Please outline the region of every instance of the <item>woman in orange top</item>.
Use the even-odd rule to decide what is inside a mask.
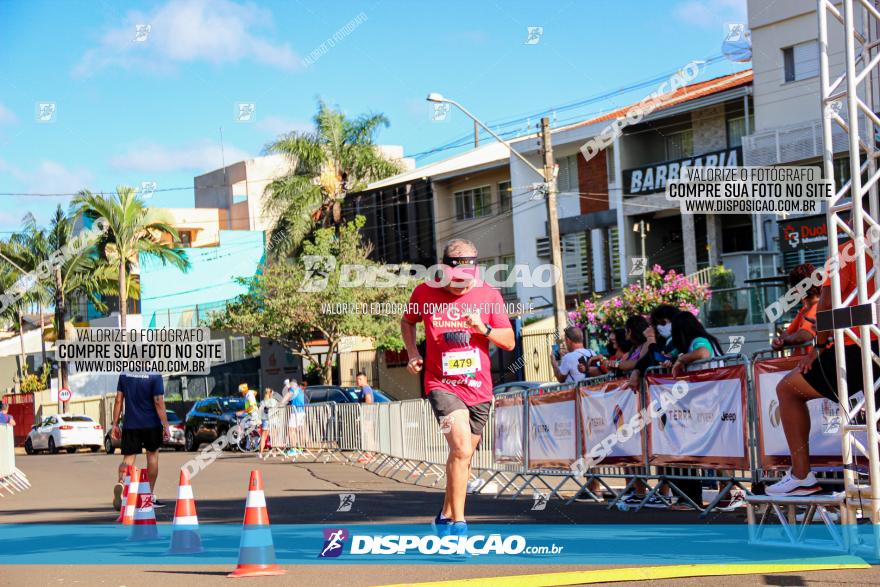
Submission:
[[[778,482],[766,488],[767,495],[776,496],[809,495],[820,492],[821,488],[810,468],[809,437],[811,424],[807,404],[809,400],[825,398],[838,403],[838,387],[841,376],[831,338],[832,331],[822,331],[817,334],[815,348],[801,359],[800,364],[780,381],[776,390],[780,405],[780,414],[791,458],[792,466],[788,473]],[[857,286],[856,273],[856,242],[848,241],[838,247],[839,277],[842,302],[850,306],[858,305],[858,295],[846,302]],[[848,393],[852,395],[863,389],[863,373],[860,348],[844,333],[844,368]],[[819,312],[832,309],[830,274],[823,283],[817,308]],[[874,265],[870,243],[864,244],[866,273],[870,273]],[[869,277],[866,288],[869,298],[874,292],[874,278]],[[873,380],[880,378],[880,368],[873,364]],[[871,346],[876,354],[878,342],[872,335]],[[855,334],[859,334],[859,328],[854,328]]]
[[[812,286],[805,293],[802,307],[783,335],[774,339],[771,344],[772,348],[777,351],[787,347],[798,347],[812,341],[816,335],[816,315],[820,294],[820,286]],[[794,287],[804,279],[810,277],[816,269],[811,263],[804,263],[796,267],[790,272],[788,281],[790,287]],[[798,349],[799,354],[812,352],[812,346]]]

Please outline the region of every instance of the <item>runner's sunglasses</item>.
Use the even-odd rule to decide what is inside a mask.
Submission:
[[[453,268],[463,265],[468,266],[472,266],[476,265],[477,257],[458,257],[444,256],[442,260],[443,264]]]

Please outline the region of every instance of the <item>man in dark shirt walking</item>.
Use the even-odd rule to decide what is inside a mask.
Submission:
[[[157,502],[154,495],[159,466],[159,451],[164,441],[170,440],[170,432],[164,400],[164,385],[161,375],[157,373],[124,373],[119,375],[116,398],[114,405],[112,435],[114,439],[121,439],[123,459],[118,470],[118,481],[114,489],[113,507],[118,510],[121,505],[122,483],[127,467],[134,464],[137,455],[146,450],[148,475],[154,507],[163,507],[164,504]],[[121,431],[119,425],[123,404],[125,408],[123,426]]]

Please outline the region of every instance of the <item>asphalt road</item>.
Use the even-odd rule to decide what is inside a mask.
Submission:
[[[293,463],[276,460],[261,462],[252,456],[230,453],[223,456],[192,480],[201,524],[222,523],[241,524],[250,470],[258,467],[263,473],[268,511],[272,524],[427,523],[443,501],[441,490],[415,486],[381,477],[359,467],[337,463]],[[0,499],[0,521],[5,524],[50,523],[79,524],[109,524],[117,514],[111,509],[112,489],[120,457],[82,452],[74,454],[19,456],[16,462],[32,483],[30,491]],[[269,585],[365,585],[409,584],[430,581],[586,570],[603,566],[524,565],[290,565],[286,576],[253,579]],[[230,566],[206,565],[193,566],[160,564],[115,566],[77,565],[16,565],[3,556],[0,544],[0,585],[62,585],[66,584],[134,586],[158,584],[195,586],[213,584],[231,570]],[[484,523],[541,523],[558,524],[701,523],[692,511],[643,511],[636,515],[607,510],[601,505],[575,503],[569,507],[553,501],[544,511],[531,511],[532,499],[494,499],[490,496],[471,496],[468,506],[468,520],[472,525]],[[817,571],[732,577],[700,577],[642,582],[653,585],[848,585],[880,584],[880,571],[872,570]],[[156,511],[159,524],[172,521],[179,467],[193,455],[185,453],[162,452],[157,496],[169,505]],[[351,512],[337,512],[340,493],[354,493],[357,501]],[[720,514],[704,522],[745,523],[743,514]]]

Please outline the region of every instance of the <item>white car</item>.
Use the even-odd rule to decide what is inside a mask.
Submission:
[[[62,414],[44,417],[42,421],[32,427],[25,442],[25,450],[29,455],[42,450],[55,454],[63,447],[68,453],[72,453],[81,447],[88,447],[93,452],[98,452],[103,446],[103,427],[87,416],[74,414]]]

